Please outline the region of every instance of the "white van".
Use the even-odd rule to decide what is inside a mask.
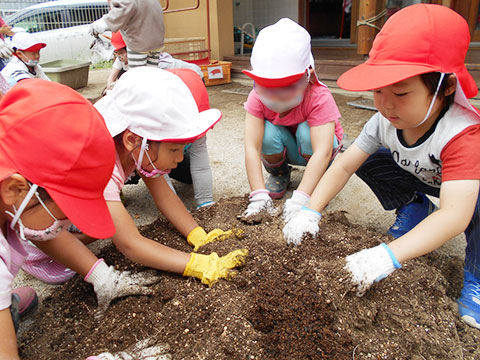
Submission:
[[[107,0],[57,0],[31,6],[19,11],[4,19],[8,25],[19,28],[23,28],[26,32],[34,33],[39,40],[46,43],[47,47],[41,50],[41,63],[64,59],[90,60],[91,56],[90,48],[94,39],[89,33],[89,28],[91,23],[100,18],[109,11]]]

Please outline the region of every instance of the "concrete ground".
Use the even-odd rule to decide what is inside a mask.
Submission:
[[[208,88],[211,106],[221,109],[223,113],[222,121],[208,134],[208,146],[214,181],[214,200],[247,194],[249,190],[244,164],[243,134],[244,116],[243,104],[253,84],[247,80],[238,80],[231,84]],[[358,177],[353,176],[344,189],[328,206],[328,211],[345,210],[350,221],[377,229],[378,231],[385,232],[393,222],[395,217],[393,212],[385,212],[371,191]],[[148,224],[154,221],[159,215],[151,198],[145,186],[141,184],[134,186],[130,185],[126,186],[124,192],[128,202],[127,208],[138,225]],[[88,98],[93,99],[99,96],[104,87],[109,69],[90,71],[89,85],[85,88],[78,91]],[[41,297],[47,296],[56,287],[41,283],[27,274],[21,272],[16,280],[16,286],[27,284],[33,286],[39,293]],[[447,243],[440,251],[463,258],[465,246],[464,236],[462,235]],[[359,133],[361,126],[348,131],[349,124],[357,121],[347,107],[340,107],[343,116],[342,120],[349,142]],[[188,208],[193,210],[193,192],[190,186],[174,182],[177,192],[184,201]],[[338,96],[349,96],[345,99],[357,100],[360,95],[365,99],[371,99],[371,93],[354,94],[341,90],[333,82],[328,84],[338,103]],[[292,183],[290,191],[296,188],[303,173],[302,168],[295,168],[292,174]],[[373,113],[362,109],[360,125],[364,123]],[[94,251],[109,241],[105,240],[93,245]],[[238,214],[232,214],[232,218]]]

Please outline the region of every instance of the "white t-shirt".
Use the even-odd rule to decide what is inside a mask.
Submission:
[[[432,127],[429,131],[413,145],[407,145],[403,139],[402,132],[394,127],[388,119],[377,113],[369,120],[354,143],[368,154],[374,154],[381,146],[390,149],[394,160],[402,169],[409,172],[426,184],[433,187],[440,188],[442,181],[457,180],[480,179],[480,123],[477,117],[469,110],[455,103],[450,106],[448,110]]]
[[[112,66],[112,68],[116,69],[117,70],[122,70],[127,71],[128,69],[128,65],[121,61],[119,57],[117,57],[114,62]]]
[[[43,70],[39,64],[33,67],[35,73],[31,73],[28,68],[20,59],[13,55],[8,64],[2,69],[1,74],[11,86],[15,85],[19,81],[25,79],[37,78],[46,80],[50,80]]]

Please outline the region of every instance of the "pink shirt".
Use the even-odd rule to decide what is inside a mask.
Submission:
[[[130,175],[126,175],[119,158],[116,152],[116,160],[113,172],[111,178],[108,183],[104,191],[104,199],[107,201],[121,201],[120,193],[126,181]],[[129,174],[135,170],[133,169]]]
[[[7,237],[0,231],[0,310],[3,310],[7,308],[11,305],[11,293],[13,285],[13,281],[23,263],[27,253],[23,246],[23,241],[18,238],[17,233],[9,228],[9,224],[7,222]]]
[[[270,110],[261,102],[259,97],[255,90],[251,91],[244,105],[245,110],[253,116],[270,121],[275,125],[279,125],[289,127],[293,127],[307,120],[310,127],[322,125],[334,121],[335,123],[335,134],[340,144],[343,136],[343,129],[340,124],[339,120],[341,116],[332,95],[326,86],[311,84],[307,90],[302,103],[293,109],[286,115],[280,118],[279,114]]]

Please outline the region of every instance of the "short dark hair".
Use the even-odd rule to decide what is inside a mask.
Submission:
[[[455,92],[451,94],[446,96],[445,94],[448,88],[451,84],[451,80],[450,75],[453,75],[446,73],[438,92],[438,97],[444,102],[443,106],[450,106],[454,102]],[[421,74],[421,79],[428,89],[431,95],[434,95],[438,85],[441,76],[441,72],[430,72],[428,73]]]

